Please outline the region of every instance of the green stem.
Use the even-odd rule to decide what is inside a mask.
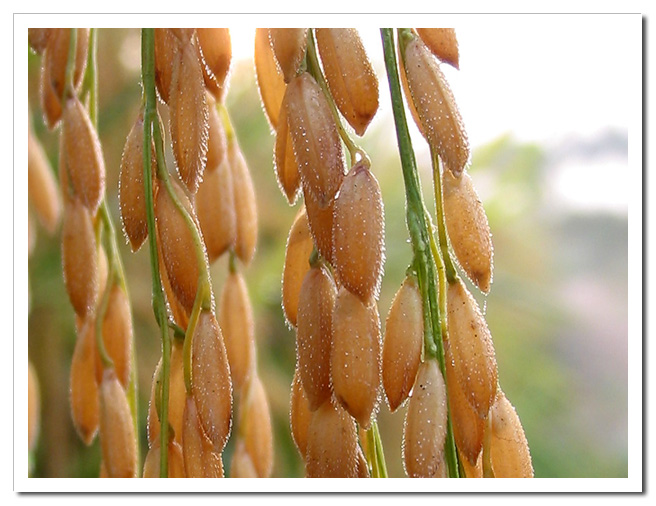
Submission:
[[[368,168],[372,165],[366,152],[355,143],[342,124],[340,115],[336,107],[333,99],[322,72],[317,53],[312,29],[308,29],[307,48],[306,58],[307,66],[307,71],[312,75],[323,91],[331,110],[340,136],[349,151],[350,165],[352,166],[361,159]]]
[[[374,453],[376,457],[377,469],[377,476],[373,477],[383,478],[387,478],[388,476],[384,454],[382,443],[377,423],[378,422],[374,421],[371,428],[372,434],[373,435]]]
[[[430,330],[433,336],[442,336],[438,304],[436,298],[437,293],[435,260],[430,249],[430,237],[433,232],[429,230],[425,218],[425,208],[422,197],[416,163],[406,119],[399,77],[392,29],[382,28],[381,32],[385,62],[390,89],[392,105],[406,193],[407,215],[407,223],[414,255],[414,262],[417,273],[424,309],[425,319],[429,320],[430,325],[426,327],[426,331]],[[458,465],[449,412],[447,427],[447,439],[445,449],[445,456],[450,477],[459,477]],[[438,338],[425,341],[425,358],[436,358],[446,382],[446,372],[442,339]]]
[[[169,436],[168,409],[171,345],[168,329],[168,318],[164,293],[161,283],[156,239],[151,162],[151,149],[144,148],[143,153],[144,181],[150,258],[152,277],[153,310],[160,330],[162,342],[162,390],[160,402],[160,477],[164,478],[168,476],[168,444]],[[143,146],[148,147],[152,145],[152,130],[160,133],[156,107],[154,59],[154,29],[145,27],[142,31],[142,73],[143,87],[146,98],[144,116],[144,141]],[[161,165],[163,158],[158,151],[157,160],[158,174],[166,170],[165,166]],[[161,151],[161,147],[156,143],[156,149]]]
[[[444,210],[442,187],[442,181],[439,163],[439,156],[435,150],[430,147],[433,173],[434,192],[437,226],[440,250],[444,263],[446,278],[450,284],[454,283],[458,279],[457,272],[449,252]]]

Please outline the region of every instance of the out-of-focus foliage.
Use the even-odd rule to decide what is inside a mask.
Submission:
[[[495,250],[494,284],[487,299],[470,287],[485,310],[497,354],[500,385],[519,413],[530,445],[536,477],[626,477],[627,471],[627,216],[621,215],[575,212],[554,202],[548,153],[542,146],[517,143],[511,136],[503,136],[492,143],[475,149],[470,172],[488,213]],[[289,431],[289,396],[295,362],[295,333],[286,327],[280,303],[280,282],[287,235],[297,208],[290,209],[277,186],[272,166],[273,138],[259,104],[252,62],[242,61],[233,66],[227,102],[238,137],[255,182],[260,226],[258,252],[245,274],[255,313],[259,369],[270,400],[274,430],[274,477],[302,476],[304,471]],[[41,435],[34,458],[33,477],[97,477],[100,457],[98,442],[86,449],[77,439],[70,418],[68,400],[68,375],[75,339],[74,316],[63,286],[59,237],[50,238],[39,229],[37,245],[29,263],[30,291],[29,354],[39,376],[43,398]],[[140,102],[139,30],[99,30],[99,130],[107,168],[108,204],[118,227],[119,223],[117,197],[118,166],[124,142]],[[388,105],[383,103],[363,142],[381,187],[385,206],[386,262],[379,307],[382,324],[412,256],[405,224],[405,204],[401,172]],[[150,271],[147,246],[134,255],[120,238],[133,312],[137,357],[142,461],[147,447],[145,425],[152,374],[160,354],[160,344],[150,299]],[[405,407],[392,416],[383,401],[378,416],[390,477],[402,477],[401,438]],[[43,126],[38,99],[38,57],[29,54],[30,109],[34,126],[56,171],[58,136]],[[420,138],[415,141],[426,200],[432,207],[431,182]],[[220,259],[212,268],[214,291],[218,295],[227,271],[226,259]],[[228,473],[233,443],[228,443],[223,459]]]

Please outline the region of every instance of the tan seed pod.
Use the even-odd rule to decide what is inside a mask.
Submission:
[[[321,59],[326,80],[336,104],[342,114],[358,135],[362,136],[378,109],[378,80],[356,29],[350,28],[316,28],[316,40]]]
[[[230,433],[231,425],[232,391],[229,366],[220,327],[213,314],[209,311],[201,311],[197,326],[192,337],[192,394],[196,403],[201,424],[206,434],[212,442],[216,452],[221,452]]]
[[[61,115],[64,91],[66,84],[66,71],[69,51],[71,28],[54,28],[49,35],[43,59],[41,94],[46,123],[50,129],[55,127]],[[76,43],[75,66],[73,77],[73,87],[77,90],[81,84],[86,66],[88,49],[89,28],[78,28],[76,32]]]
[[[414,384],[420,362],[424,339],[423,305],[416,278],[407,277],[395,296],[387,316],[383,346],[382,363],[382,381],[390,411],[394,412],[407,398]]]
[[[268,29],[264,28],[256,28],[255,37],[254,59],[258,89],[265,113],[271,128],[276,131],[277,127],[279,114],[286,87],[283,76],[278,68],[269,38]]]
[[[28,362],[28,451],[34,451],[38,437],[40,425],[40,391],[38,379],[36,372],[31,362]]]
[[[335,303],[332,326],[333,332],[331,355],[331,374],[335,396],[364,429],[369,427],[372,415],[377,407],[379,395],[381,360],[380,324],[375,300],[365,302],[342,286],[339,290]]]
[[[154,372],[151,384],[149,403],[149,407],[147,417],[147,431],[148,445],[151,449],[156,444],[159,439],[160,429],[160,425],[157,410],[157,396],[160,395],[161,389],[161,378],[162,360],[160,358]]]
[[[129,241],[133,252],[139,249],[147,237],[148,232],[143,173],[143,141],[144,137],[143,112],[141,110],[127,138],[122,155],[119,176],[119,203],[120,215],[124,233]],[[151,148],[151,172],[153,176],[153,185],[156,185],[157,164],[154,146]]]
[[[299,70],[304,57],[307,45],[307,28],[269,28],[268,30],[272,49],[281,72],[286,83],[290,82]]]
[[[174,64],[179,58],[181,47],[181,41],[173,32],[171,28],[154,28],[154,35],[155,80],[158,93],[163,102],[168,103],[172,81],[173,69]]]
[[[288,111],[286,102],[284,99],[280,109],[280,115],[276,132],[276,137],[274,151],[274,165],[276,177],[280,188],[290,205],[294,204],[298,195],[300,187],[300,173],[294,152],[292,140],[289,134],[288,121]]]
[[[99,423],[99,406],[98,385],[95,373],[96,349],[94,320],[90,319],[84,322],[79,331],[72,359],[70,373],[70,399],[72,419],[76,430],[80,438],[86,445],[90,445],[98,431]]]
[[[490,408],[493,403],[497,393],[497,365],[491,336],[484,318],[475,300],[465,287],[462,281],[458,280],[454,284],[449,284],[447,292],[447,308],[449,332],[448,341],[456,376],[467,399],[482,420],[486,418]]]
[[[331,399],[314,412],[311,419],[308,431],[306,462],[306,469],[307,477],[313,478],[326,477],[353,478],[358,476],[358,459],[357,455],[358,441],[357,431],[354,421],[344,409],[335,400]]]
[[[426,135],[417,110],[411,94],[405,70],[401,70],[399,73],[404,96],[405,96],[407,106],[416,125],[421,134],[426,138]],[[402,61],[402,54],[399,46],[399,61]]]
[[[209,110],[202,78],[201,62],[195,49],[192,44],[182,44],[180,57],[174,62],[169,100],[170,120],[170,132],[177,171],[181,179],[192,194],[196,193],[199,184],[202,179],[207,159],[209,128]]]
[[[424,43],[438,59],[453,66],[454,68],[459,69],[459,52],[455,29],[451,28],[415,28],[418,34]]]
[[[239,271],[230,272],[224,284],[219,302],[218,313],[218,319],[225,345],[231,374],[233,388],[238,392],[255,369],[255,327],[252,308],[243,274]]]
[[[200,48],[204,62],[203,74],[206,87],[214,96],[219,101],[224,99],[227,86],[227,77],[229,72],[232,55],[232,51],[230,34],[228,28],[197,28],[196,31]]]
[[[186,399],[182,433],[182,445],[184,461],[184,467],[186,476],[190,478],[218,478],[223,477],[223,470],[220,454],[215,453],[212,443],[203,431],[198,414],[195,402],[193,397],[189,395]]]
[[[76,195],[95,216],[105,191],[105,168],[103,155],[98,135],[92,124],[86,109],[76,96],[66,100],[62,118],[62,146],[68,179]]]
[[[30,46],[36,54],[42,54],[46,47],[49,39],[53,31],[53,28],[28,28],[28,41]]]
[[[58,187],[47,156],[38,140],[30,130],[28,134],[28,185],[29,201],[39,220],[50,236],[54,233],[60,221],[62,205]]]
[[[168,310],[173,320],[178,325],[184,330],[186,330],[191,312],[184,308],[174,292],[165,267],[161,242],[157,241],[157,247],[158,255],[160,278],[166,297]]]
[[[208,135],[207,161],[205,174],[216,169],[226,156],[227,150],[227,142],[225,128],[222,120],[217,109],[217,103],[209,92],[206,96],[207,98],[209,112],[208,121],[209,128]]]
[[[444,171],[442,176],[445,220],[451,245],[459,263],[469,278],[485,293],[489,292],[492,279],[493,263],[493,248],[488,220],[482,204],[473,185],[471,177],[466,172],[456,179],[449,171]]]
[[[533,478],[534,474],[530,452],[522,425],[516,411],[503,392],[499,391],[497,398],[490,411],[491,431],[490,458],[495,478]]]
[[[464,125],[451,90],[437,62],[429,50],[417,36],[405,45],[404,58],[404,65],[410,91],[428,142],[437,152],[447,168],[456,176],[460,175],[468,162],[470,152],[469,145]]]
[[[310,268],[309,259],[313,249],[313,242],[310,232],[307,214],[303,206],[297,215],[288,235],[282,279],[282,308],[289,325],[296,327],[300,291],[303,280]]]
[[[157,194],[155,201],[155,214],[157,226],[158,241],[161,245],[162,255],[167,276],[174,294],[184,309],[190,314],[196,295],[200,269],[198,263],[193,236],[187,222],[176,205],[167,188],[163,187]],[[194,212],[189,200],[183,190],[175,181],[171,181],[179,202],[191,217],[197,227]]]
[[[332,200],[327,207],[322,208],[316,199],[311,193],[303,190],[304,200],[310,231],[314,244],[321,255],[328,263],[333,264],[333,229],[335,204],[336,200]]]
[[[405,470],[409,477],[446,477],[446,464],[444,458],[444,453],[447,429],[447,395],[445,382],[436,360],[429,360],[422,363],[418,372],[412,395],[409,401],[405,419],[403,453]]]
[[[240,435],[243,437],[246,449],[260,478],[267,478],[271,476],[273,465],[273,436],[270,410],[266,392],[259,376],[253,375],[250,379],[242,401],[240,413]]]
[[[258,478],[259,476],[252,459],[248,452],[244,441],[240,437],[237,441],[231,462],[231,478]]]
[[[307,447],[308,431],[312,413],[310,409],[308,398],[300,378],[300,374],[297,365],[293,379],[290,403],[290,422],[292,437],[297,448],[303,459],[305,459]]]
[[[446,342],[444,350],[445,354],[445,364],[450,413],[452,417],[452,422],[455,442],[458,449],[465,458],[469,460],[470,465],[475,466],[482,449],[485,424],[484,420],[480,418],[468,400],[457,377],[456,371],[454,370],[453,359],[449,346],[449,342]]]
[[[237,142],[233,140],[228,147],[228,158],[233,182],[234,200],[236,220],[236,239],[235,252],[237,256],[247,266],[253,258],[256,250],[258,225],[256,198],[252,178],[243,154]]]
[[[233,177],[229,161],[225,158],[214,170],[207,170],[195,196],[194,202],[200,226],[210,262],[212,263],[230,248],[235,247],[237,234],[236,212],[233,188]]]
[[[103,461],[109,477],[131,478],[137,476],[137,444],[134,426],[126,394],[117,377],[114,370],[110,368],[105,370],[99,391],[100,407],[100,436]]]
[[[364,300],[373,297],[377,298],[384,262],[384,214],[382,198],[379,185],[374,175],[365,165],[358,163],[351,169],[341,185],[339,196],[335,201],[333,232],[333,257],[337,280],[352,292],[357,294]]]
[[[288,85],[285,95],[288,113],[289,135],[291,136],[305,194],[310,192],[322,209],[328,207],[339,189],[344,177],[344,163],[342,145],[332,112],[324,93],[311,75],[304,73],[294,78]]]
[[[76,198],[65,202],[65,210],[62,228],[62,258],[64,279],[68,295],[75,312],[80,316],[85,316],[93,312],[97,302],[99,285],[98,256],[93,223],[88,209]]]
[[[314,411],[331,396],[331,355],[333,311],[337,292],[335,284],[328,270],[322,266],[310,268],[303,281],[299,296],[297,329],[296,336],[298,367],[302,383],[309,402],[310,410]]]
[[[183,457],[183,452],[181,447],[176,441],[170,441],[168,447],[168,478],[183,478],[188,477],[185,472]],[[149,449],[144,463],[143,478],[160,478],[160,442],[158,441]]]
[[[103,343],[106,351],[113,364],[117,376],[123,388],[127,390],[130,381],[132,353],[132,338],[133,334],[130,304],[126,292],[116,283],[111,289],[102,326]],[[103,374],[102,367],[97,368],[97,381],[101,383]]]

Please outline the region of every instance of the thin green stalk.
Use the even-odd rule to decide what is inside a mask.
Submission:
[[[374,453],[376,457],[377,468],[376,477],[381,478],[387,478],[388,476],[384,454],[382,443],[378,426],[376,421],[373,421],[371,429],[373,435]]]
[[[368,168],[371,164],[370,159],[365,151],[355,143],[342,124],[340,115],[336,108],[335,104],[322,72],[318,58],[312,29],[308,29],[308,37],[306,57],[307,70],[315,79],[324,93],[333,115],[340,136],[349,151],[350,165],[352,166],[361,159]]]
[[[445,268],[445,272],[447,279],[450,284],[454,283],[458,279],[457,272],[449,252],[444,210],[442,188],[442,182],[439,163],[439,156],[435,150],[430,147],[433,173],[433,184],[436,214],[437,228],[441,255],[443,259]]]
[[[428,228],[425,218],[425,208],[422,197],[414,153],[407,125],[399,77],[392,29],[382,28],[381,32],[385,62],[390,89],[392,105],[406,193],[407,222],[414,255],[414,262],[418,277],[425,314],[428,310],[430,324],[426,329],[430,329],[433,336],[441,336],[440,314],[436,296],[437,292],[435,260],[430,249],[430,237],[433,233]],[[451,417],[449,412],[447,424],[447,435],[445,454],[449,477],[459,477],[458,464],[451,424]],[[428,358],[437,358],[443,375],[446,380],[443,340],[438,338],[426,343],[425,352]]]
[[[153,310],[161,333],[162,345],[162,392],[160,402],[160,477],[164,478],[168,476],[168,449],[169,431],[168,414],[169,380],[171,345],[168,329],[168,318],[165,299],[160,277],[156,238],[151,165],[151,149],[143,149],[144,180],[150,260],[152,275]],[[142,31],[142,73],[143,87],[146,98],[144,116],[144,146],[151,146],[153,129],[159,132],[159,123],[156,107],[154,60],[154,29],[145,27]],[[157,164],[159,173],[167,168],[160,166],[160,157],[158,156]],[[156,142],[156,150],[160,148]]]

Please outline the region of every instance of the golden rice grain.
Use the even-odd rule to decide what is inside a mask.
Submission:
[[[358,459],[357,455],[358,441],[356,427],[354,421],[344,409],[335,400],[331,399],[314,412],[309,426],[306,459],[306,476],[312,478],[325,477],[353,478],[358,476]]]
[[[219,325],[211,311],[201,311],[198,323],[192,338],[192,394],[196,403],[201,424],[205,433],[213,443],[216,452],[221,452],[230,433],[231,426],[232,388],[230,376],[230,371],[224,344]]]
[[[184,467],[182,447],[175,441],[170,441],[168,447],[168,472],[167,474],[168,478],[183,478],[187,477]],[[160,444],[159,440],[149,449],[145,459],[143,473],[143,478],[160,478]]]
[[[316,35],[317,46],[321,57],[325,77],[332,95],[339,110],[358,135],[362,136],[378,109],[378,80],[356,29],[350,28],[316,28]]]
[[[29,129],[28,136],[28,186],[29,202],[36,213],[40,223],[44,226],[47,232],[52,235],[59,223],[61,214],[62,206],[58,187],[46,154],[34,134]]]
[[[269,405],[264,387],[258,375],[254,374],[249,380],[242,401],[240,412],[240,434],[243,438],[247,452],[250,457],[259,478],[267,478],[271,476],[273,465],[273,439],[271,418]]]
[[[331,353],[333,312],[337,290],[330,274],[324,266],[318,266],[310,269],[303,280],[299,295],[297,329],[296,336],[298,367],[303,387],[309,402],[310,410],[314,411],[331,396]]]
[[[451,28],[415,28],[418,34],[424,43],[438,59],[453,66],[459,70],[459,52],[455,29]]]
[[[158,241],[161,245],[162,255],[167,276],[174,294],[186,311],[190,314],[196,295],[200,269],[198,263],[193,236],[187,222],[176,205],[167,188],[163,187],[157,194],[155,201],[155,214],[157,226]],[[171,182],[178,199],[182,206],[193,219],[195,215],[189,200],[183,190],[173,179]]]
[[[524,431],[516,411],[503,392],[499,390],[496,400],[490,411],[492,435],[491,433],[490,456],[494,476],[498,478],[532,478],[534,475],[530,452]]]
[[[102,456],[109,477],[131,478],[137,476],[137,443],[135,435],[135,430],[126,394],[117,377],[114,370],[110,368],[105,370],[99,391],[100,407],[100,414],[99,419]]]
[[[95,234],[93,225],[89,210],[77,199],[65,201],[65,210],[62,228],[62,258],[64,279],[67,292],[72,305],[76,313],[81,316],[85,316],[93,312],[97,302],[99,285],[98,266],[98,258]]]
[[[467,458],[465,458],[461,453],[459,456],[459,461],[464,471],[464,477],[461,472],[461,477],[470,478],[483,478],[483,469],[482,460],[483,452],[481,452],[476,462],[476,465],[472,465]]]
[[[62,118],[62,140],[63,158],[66,164],[65,170],[75,194],[94,215],[97,210],[105,191],[105,168],[102,150],[97,133],[91,122],[88,112],[78,98],[74,96],[66,101]]]
[[[288,110],[286,100],[284,100],[280,108],[280,115],[276,131],[276,137],[274,151],[274,168],[278,184],[290,205],[294,204],[298,195],[300,187],[300,173],[294,152],[292,140],[289,134],[288,121]]]
[[[467,173],[463,173],[459,178],[454,177],[449,171],[443,171],[442,176],[445,220],[451,245],[459,263],[469,278],[485,293],[489,292],[492,278],[493,260],[493,249],[489,225],[485,211],[474,187],[471,177]]]
[[[186,476],[190,478],[218,478],[223,477],[223,469],[220,454],[214,452],[212,443],[203,431],[198,414],[195,402],[193,397],[189,395],[186,399],[182,435],[182,444],[184,461],[184,465]]]
[[[30,46],[36,54],[40,54],[44,51],[47,45],[49,39],[55,29],[49,28],[28,28],[28,41]]]
[[[216,169],[226,156],[227,150],[227,142],[225,128],[222,120],[217,109],[216,101],[211,94],[206,95],[209,111],[208,122],[209,127],[208,136],[208,144],[207,155],[206,174],[211,171]]]
[[[147,237],[148,233],[143,172],[143,142],[144,138],[143,111],[140,112],[127,138],[122,155],[119,176],[119,204],[120,214],[123,230],[130,243],[133,253],[139,249]],[[151,148],[151,172],[153,176],[153,184],[156,185],[157,162],[154,147]]]
[[[284,96],[287,103],[289,130],[305,193],[310,192],[322,209],[328,207],[338,191],[344,176],[344,165],[342,145],[332,112],[326,98],[318,84],[310,74],[304,73],[294,78],[288,85]]]
[[[419,367],[424,339],[424,321],[421,295],[418,288],[416,278],[407,277],[395,296],[387,316],[383,346],[382,363],[382,381],[390,409],[393,412],[406,400],[415,382],[415,378]]]
[[[455,443],[462,456],[469,460],[470,465],[475,466],[482,449],[485,424],[485,420],[481,419],[468,400],[455,371],[448,340],[444,347],[445,357],[446,377],[450,412],[452,420]]]
[[[358,445],[357,452],[357,464],[356,473],[358,478],[369,478],[370,475],[366,459],[362,448]]]
[[[381,360],[380,326],[377,307],[373,298],[365,302],[342,286],[339,290],[335,303],[332,324],[333,334],[331,356],[331,374],[335,396],[351,415],[365,428],[369,427],[371,417],[377,407],[379,395]]]
[[[293,380],[290,403],[290,423],[292,438],[301,456],[305,459],[307,447],[308,431],[312,413],[310,409],[309,402],[301,381],[299,370],[297,364]]]
[[[467,399],[482,420],[486,417],[497,393],[497,367],[494,349],[491,336],[484,318],[475,300],[465,287],[461,280],[457,280],[454,284],[449,284],[447,294],[447,308],[449,332],[448,342],[456,377]]]
[[[227,86],[227,77],[229,72],[232,55],[232,50],[230,34],[228,28],[197,28],[196,31],[200,48],[204,62],[203,74],[206,87],[214,96],[219,101],[224,100]]]
[[[235,253],[247,266],[254,257],[257,244],[258,223],[256,198],[252,179],[244,156],[236,140],[228,145],[228,161],[232,175],[236,223],[236,238]]]
[[[180,39],[174,34],[170,28],[154,28],[154,35],[155,80],[156,88],[161,99],[164,103],[168,103],[171,86],[174,62],[179,58],[180,44]]]
[[[180,57],[175,60],[173,67],[169,100],[170,120],[170,132],[177,171],[181,179],[192,194],[196,193],[199,184],[202,179],[207,159],[209,128],[209,111],[202,76],[201,62],[195,49],[192,44],[182,44]]]
[[[70,375],[70,401],[73,424],[80,438],[86,445],[90,445],[98,431],[99,421],[99,408],[98,385],[95,373],[96,349],[94,320],[90,319],[84,323],[79,330],[71,364]]]
[[[130,382],[132,353],[132,338],[133,334],[130,304],[126,292],[116,283],[111,289],[102,326],[102,333],[105,350],[113,363],[116,374],[124,389],[127,389]],[[98,378],[99,384],[102,379],[102,371]]]
[[[303,280],[310,267],[309,258],[314,246],[309,227],[308,217],[303,206],[296,217],[288,235],[282,279],[282,307],[287,321],[292,327],[296,327],[300,291]]]
[[[279,114],[286,86],[283,75],[278,68],[269,39],[268,29],[264,28],[256,28],[255,39],[254,59],[258,88],[261,100],[264,107],[265,114],[272,129],[276,131],[277,127]]]
[[[228,160],[224,157],[223,161],[213,170],[207,170],[195,196],[194,203],[203,237],[207,250],[209,261],[212,263],[230,248],[235,247],[237,234],[236,212],[234,203],[233,176]]]
[[[184,330],[187,328],[190,312],[184,308],[174,292],[165,267],[162,250],[161,242],[157,241],[157,245],[159,268],[160,278],[165,295],[166,295],[167,307],[169,313],[174,322]]]
[[[407,44],[404,51],[404,66],[410,91],[422,125],[424,133],[430,145],[436,150],[446,166],[454,175],[459,176],[468,162],[470,151],[467,137],[462,119],[451,90],[442,71],[430,51],[417,36]]]
[[[384,261],[384,222],[382,196],[377,180],[367,166],[358,163],[351,169],[341,185],[339,195],[335,202],[333,230],[333,262],[339,282],[365,300],[371,297],[377,297]]]
[[[444,453],[447,429],[447,395],[445,382],[436,360],[429,360],[422,363],[418,372],[412,395],[409,401],[405,419],[403,453],[405,470],[409,477],[446,477],[446,464],[444,458]]]
[[[272,49],[285,82],[289,83],[299,70],[304,57],[307,45],[307,28],[268,28],[269,36]]]
[[[252,309],[245,280],[241,271],[230,272],[224,284],[218,307],[218,321],[221,329],[230,367],[233,388],[238,391],[254,371],[255,367],[255,327]]]

